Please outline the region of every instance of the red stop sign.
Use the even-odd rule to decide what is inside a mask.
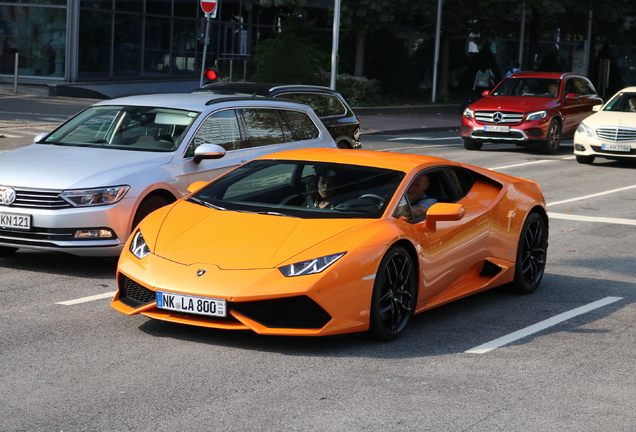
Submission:
[[[201,6],[202,10],[206,13],[211,13],[216,9],[217,5],[217,0],[201,0]]]

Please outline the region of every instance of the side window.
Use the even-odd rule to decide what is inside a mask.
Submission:
[[[342,103],[337,97],[330,95],[322,95],[326,104],[326,108],[328,112],[328,115],[342,115],[346,113],[346,109]]]
[[[235,110],[226,110],[212,114],[204,121],[194,137],[192,143],[188,149],[185,157],[190,157],[194,155],[194,150],[200,145],[204,143],[221,145],[227,151],[233,150],[241,147],[241,138],[238,125],[238,122]]]
[[[316,113],[319,117],[323,117],[329,115],[327,108],[322,100],[321,95],[312,93],[291,93],[283,96],[284,97],[296,100],[298,102],[310,106]]]
[[[306,113],[298,111],[286,110],[283,113],[292,132],[295,141],[309,140],[318,138],[320,133],[318,128],[312,120]]]
[[[277,111],[272,109],[249,108],[241,110],[245,121],[246,129],[250,146],[255,147],[276,144],[284,143],[285,139],[278,116]]]

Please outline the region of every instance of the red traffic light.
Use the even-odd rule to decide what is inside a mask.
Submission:
[[[207,81],[215,81],[218,77],[217,71],[214,69],[207,69],[204,71],[204,75]]]

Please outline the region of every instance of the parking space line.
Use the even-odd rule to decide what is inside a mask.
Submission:
[[[391,138],[386,141],[390,141],[410,140],[423,141],[429,141],[448,140],[457,140],[458,137],[439,137],[435,138],[415,137],[397,137],[395,138]]]
[[[486,169],[493,170],[498,170],[511,168],[515,168],[517,167],[530,165],[539,164],[550,162],[557,162],[560,160],[556,159],[544,159],[546,160],[542,160],[527,162],[504,166],[489,168]]]
[[[116,291],[95,295],[67,301],[57,302],[55,304],[65,305],[66,306],[78,304],[112,297],[115,295]]]
[[[525,328],[465,351],[465,353],[478,354],[484,354],[496,348],[503,346],[550,327],[572,318],[610,304],[623,299],[622,297],[611,297],[611,296],[594,302],[569,311],[558,315]]]
[[[636,226],[636,220],[631,219],[600,217],[586,216],[570,214],[549,212],[550,219],[554,219],[569,220],[585,222],[595,222],[617,224]]]
[[[610,194],[624,191],[636,188],[636,185],[633,185],[597,193],[583,196],[564,200],[547,203],[547,207],[548,206],[558,205],[572,202],[593,198]]]

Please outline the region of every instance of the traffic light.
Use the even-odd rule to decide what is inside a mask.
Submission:
[[[206,81],[206,83],[212,83],[216,81],[218,77],[218,73],[216,69],[214,68],[204,69],[204,77]]]

